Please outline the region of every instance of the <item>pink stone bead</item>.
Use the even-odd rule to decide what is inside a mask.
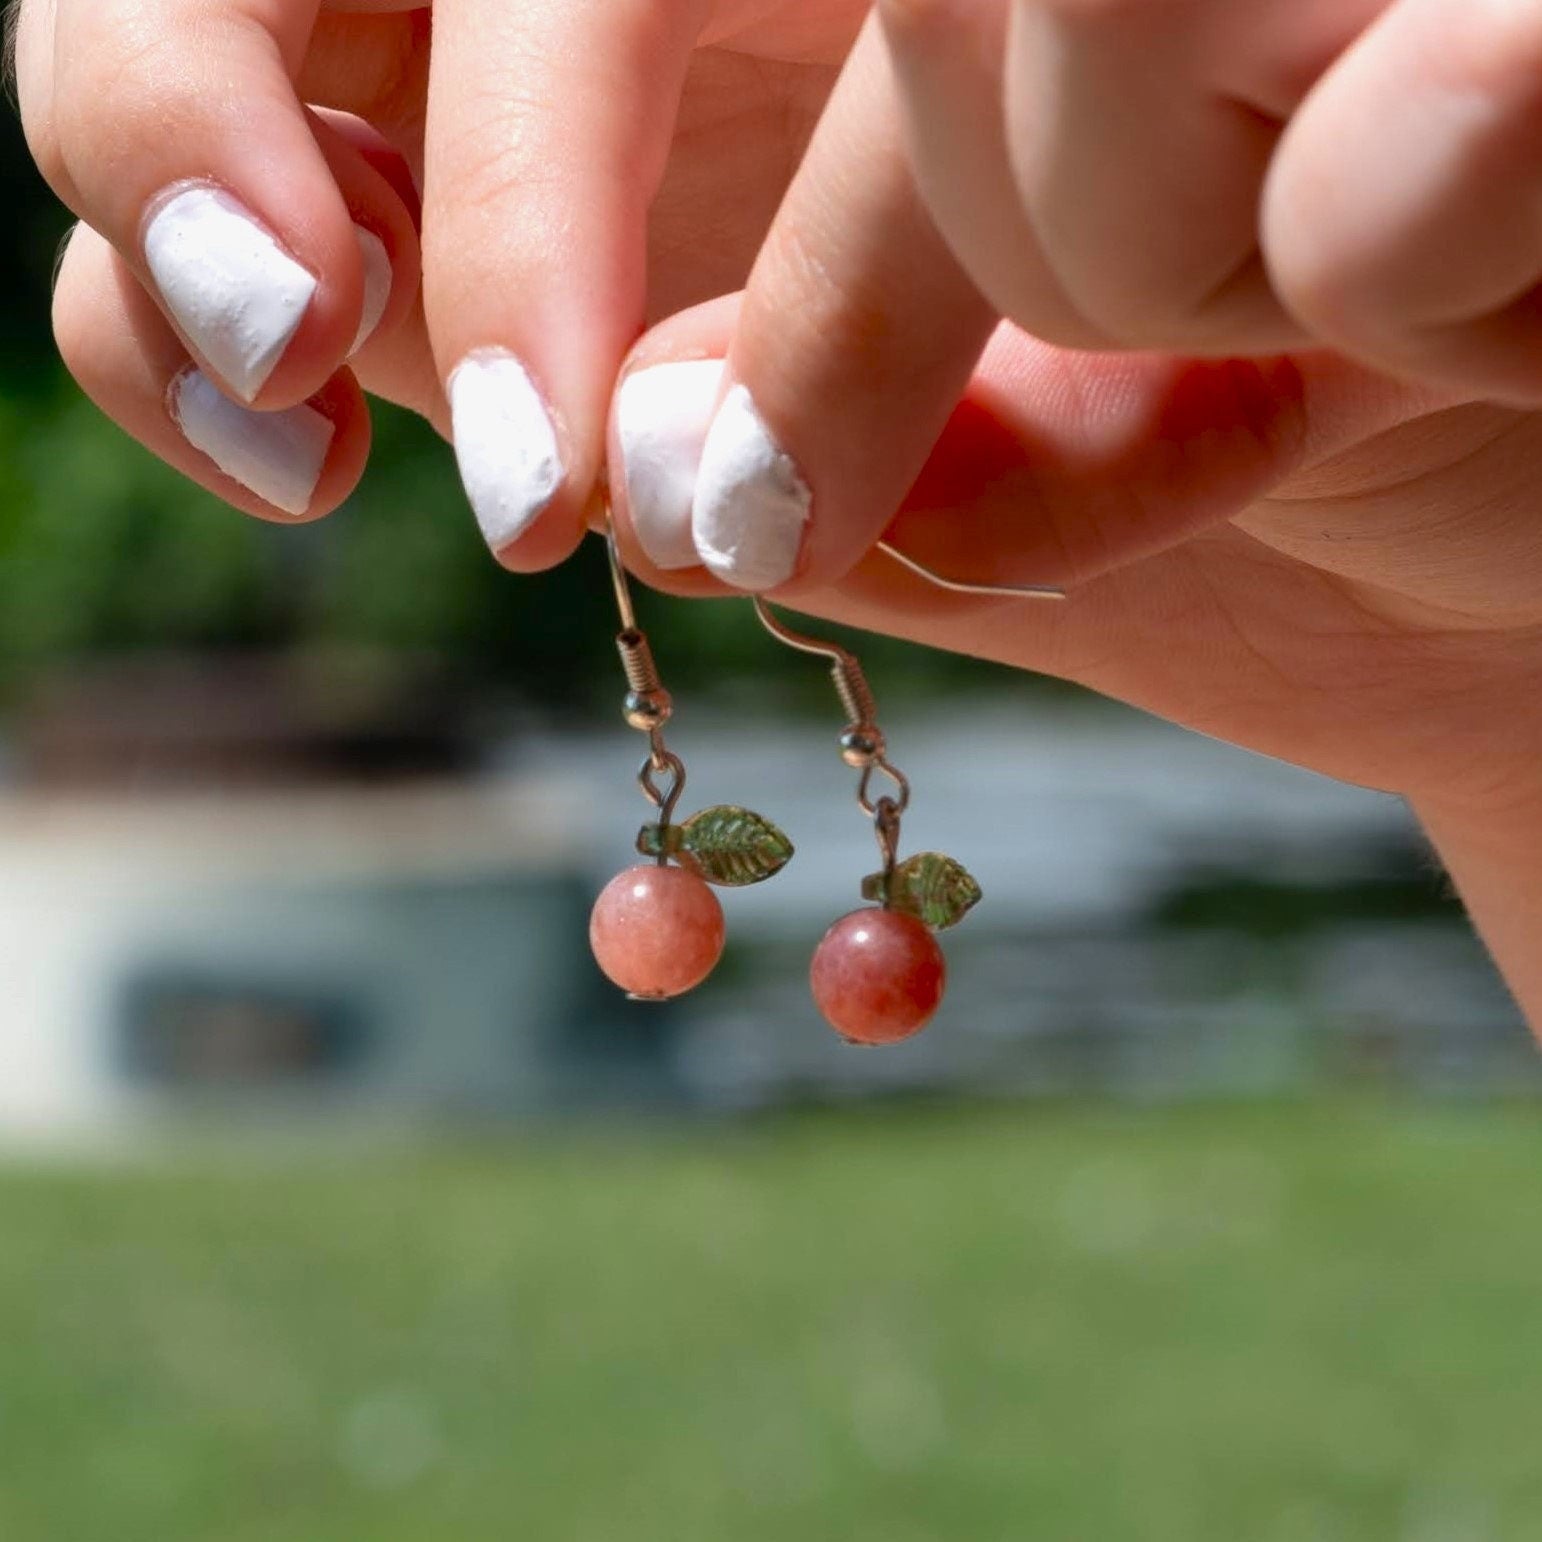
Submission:
[[[601,892],[591,912],[590,945],[600,968],[611,981],[632,995],[656,999],[672,998],[693,988],[711,972],[724,947],[724,917],[718,898],[701,878],[680,868],[646,863],[619,873]]]
[[[942,999],[947,976],[944,955],[932,932],[916,917],[872,907],[848,914],[832,925],[816,949],[811,966],[811,985],[816,1004],[835,1030],[852,1042],[871,1045],[896,1042],[917,1033],[931,1019]]]

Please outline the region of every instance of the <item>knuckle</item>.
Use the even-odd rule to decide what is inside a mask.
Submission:
[[[60,74],[54,108],[54,132],[64,173],[86,186],[112,187],[120,177],[135,185],[146,166],[156,166],[182,133],[195,133],[210,111],[189,79],[186,40],[164,34],[120,40],[120,47],[110,52],[96,48],[75,58]]]
[[[868,286],[843,283],[826,258],[827,244],[813,233],[790,221],[773,232],[763,253],[764,266],[750,290],[752,310],[746,325],[752,325],[756,314],[764,315],[763,337],[771,350],[790,359],[817,358],[840,362],[842,370],[866,375],[881,367],[893,347],[894,319],[885,298]]]
[[[543,176],[542,167],[551,165],[550,157],[532,156],[527,138],[531,131],[527,118],[512,101],[501,104],[494,128],[489,129],[490,119],[478,119],[475,129],[442,141],[435,158],[446,169],[423,226],[424,261],[431,265],[438,254],[457,262],[468,237],[495,241],[506,248],[511,240],[511,211],[540,201],[561,188],[555,172]]]

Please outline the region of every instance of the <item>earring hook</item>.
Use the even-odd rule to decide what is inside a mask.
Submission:
[[[777,615],[762,596],[756,595],[751,598],[757,618],[770,635],[791,648],[828,660],[833,683],[848,716],[848,727],[841,740],[842,756],[853,766],[864,770],[858,799],[868,812],[874,812],[867,793],[874,768],[887,773],[899,787],[901,810],[909,800],[908,781],[885,760],[885,737],[878,726],[876,702],[857,656],[840,645],[796,631]],[[1051,585],[1009,585],[958,580],[942,574],[884,540],[876,548],[925,581],[945,590],[970,595],[1065,600],[1067,591]]]
[[[877,720],[877,703],[858,658],[844,647],[797,632],[778,616],[762,596],[754,595],[751,600],[757,618],[770,635],[790,648],[828,660],[831,680],[849,719],[840,739],[840,753],[847,764],[861,771],[857,802],[867,814],[878,816],[886,806],[895,819],[907,809],[911,793],[908,778],[887,759],[887,740]],[[886,777],[894,788],[894,795],[874,799],[870,790],[875,773]]]
[[[878,550],[917,576],[938,587],[956,593],[985,597],[1026,598],[1065,600],[1068,596],[1064,588],[1048,585],[1013,585],[967,581],[949,577],[940,573],[899,549],[887,540],[882,540],[875,544]]]
[[[635,632],[638,628],[628,580],[621,557],[610,504],[608,498],[602,501],[603,521],[603,534],[617,607],[623,632]]]

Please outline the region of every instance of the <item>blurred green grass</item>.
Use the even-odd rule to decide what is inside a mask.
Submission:
[[[132,1170],[0,1172],[0,1536],[16,1542],[446,1542],[499,1536],[577,1542],[1062,1538],[1164,1542],[1542,1537],[1541,1137],[1533,1110],[1320,1106],[1135,1112],[1017,1109],[835,1113],[675,1132],[630,1129],[471,1148],[246,1162],[203,1149]]]

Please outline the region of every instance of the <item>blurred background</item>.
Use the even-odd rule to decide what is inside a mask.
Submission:
[[[371,469],[351,504],[322,525],[288,530],[243,519],[157,465],[86,404],[55,363],[47,326],[50,265],[65,223],[11,134],[2,143],[13,237],[0,251],[0,937],[0,1538],[17,1542],[423,1542],[522,1533],[553,1542],[992,1538],[1463,1542],[1542,1537],[1539,1070],[1526,1034],[1398,803],[1231,750],[1057,685],[864,639],[895,753],[917,788],[905,843],[950,850],[981,878],[987,900],[949,940],[951,993],[926,1035],[885,1053],[847,1049],[817,1019],[805,986],[809,950],[873,864],[824,674],[766,639],[743,604],[638,599],[681,708],[670,740],[691,767],[686,807],[743,801],[789,829],[799,856],[774,885],[729,896],[730,951],[707,987],[667,1008],[622,1002],[588,960],[585,914],[648,813],[633,783],[640,743],[620,722],[613,605],[598,550],[533,580],[501,574],[480,545],[443,445],[420,424],[381,408]]]

